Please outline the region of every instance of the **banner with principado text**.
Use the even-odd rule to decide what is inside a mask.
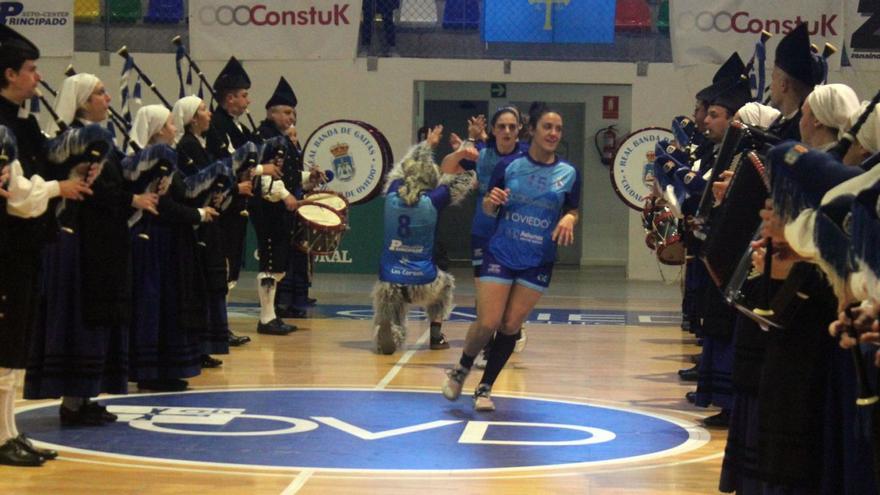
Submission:
[[[74,33],[73,0],[24,0],[19,2],[13,1],[6,1],[0,2],[0,24],[4,24],[31,40],[40,50],[42,57],[72,57],[74,49]]]
[[[774,36],[767,42],[767,68],[772,67],[775,49],[780,39],[802,22],[807,24],[811,42],[821,49],[827,41],[840,49],[843,45],[845,26],[844,2],[837,0],[807,0],[795,2],[771,2],[760,0],[676,0],[670,3],[670,29],[674,64],[679,67],[706,63],[719,64],[726,60],[733,51],[737,51],[745,62],[750,59],[762,31],[767,31]],[[840,70],[840,52],[829,59],[829,70]]]
[[[202,60],[224,60],[232,56],[245,60],[338,59],[355,58],[362,7],[362,0],[266,0],[259,2],[242,2],[238,0],[189,0],[189,30],[190,42],[194,58]]]

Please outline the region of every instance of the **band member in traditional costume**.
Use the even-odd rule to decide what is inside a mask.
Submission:
[[[805,300],[785,330],[771,330],[768,335],[767,344],[758,393],[758,424],[757,477],[762,480],[766,489],[796,493],[815,493],[825,486],[836,486],[834,471],[839,469],[833,457],[818,454],[836,449],[838,444],[834,436],[821,434],[829,421],[835,421],[834,408],[835,398],[828,394],[827,380],[833,379],[834,367],[843,361],[834,358],[834,342],[826,333],[827,326],[836,318],[838,302],[830,286],[814,265],[800,263],[782,239],[773,238],[773,281],[769,292],[772,297],[794,270],[801,271],[807,281],[798,290],[798,297]],[[786,187],[784,193],[777,194],[778,186],[784,179],[783,171],[799,150],[807,151],[803,145],[787,142],[770,151],[775,204],[793,205],[798,203],[794,189]],[[785,71],[806,74],[815,60],[801,57],[802,66]],[[774,208],[774,212],[786,217],[795,213]],[[822,181],[823,177],[815,177],[814,182]]]
[[[92,186],[95,194],[72,210],[59,210],[67,223],[44,251],[41,300],[42,310],[39,316],[31,346],[24,391],[25,399],[63,398],[59,412],[62,426],[96,426],[115,421],[117,417],[89,399],[102,393],[123,394],[127,392],[129,361],[129,328],[131,313],[129,266],[128,218],[132,207],[156,211],[157,197],[151,194],[135,195],[125,190],[118,156],[104,122],[108,119],[110,98],[103,83],[94,75],[82,73],[65,79],[55,102],[55,112],[66,130],[48,143],[48,156],[59,176],[74,174],[97,173]],[[102,145],[103,153],[98,157],[83,157],[73,148]]]
[[[275,313],[277,283],[284,278],[288,267],[291,249],[292,213],[299,204],[293,192],[300,188],[302,180],[300,152],[295,148],[296,130],[288,125],[284,133],[276,132],[273,137],[267,137],[263,151],[264,159],[273,159],[283,174],[280,180],[264,175],[260,177],[255,189],[256,197],[249,201],[248,207],[258,241],[259,272],[257,277],[260,306],[260,316],[257,328],[258,333],[274,335],[287,335],[298,328],[294,325],[285,324]],[[294,103],[292,90],[284,80],[273,97],[276,104]]]
[[[297,116],[297,98],[294,91],[285,78],[281,77],[271,97],[266,103],[267,118],[261,122],[258,131],[261,138],[265,140],[285,135],[289,137],[293,145],[289,150],[289,171],[284,171],[285,175],[291,174],[293,189],[289,191],[299,200],[303,199],[304,186],[308,187],[310,172],[303,172],[302,156],[296,128]],[[307,315],[303,308],[309,306],[308,293],[310,282],[310,260],[308,255],[290,245],[285,277],[277,284],[277,292],[275,298],[275,310],[278,318],[303,318]],[[296,227],[296,215],[283,214],[288,228],[292,233]],[[302,175],[299,180],[293,175]]]
[[[132,227],[135,307],[132,340],[131,376],[141,389],[174,391],[188,388],[186,379],[200,374],[202,353],[200,338],[208,324],[204,281],[197,262],[195,228],[201,223],[213,221],[218,213],[211,207],[195,208],[186,205],[185,185],[180,174],[176,172],[178,156],[171,146],[174,142],[176,131],[170,111],[162,105],[147,105],[138,110],[132,126],[131,140],[141,151],[127,158],[122,164],[128,179],[140,183],[148,179],[159,195],[158,217],[145,216]],[[159,174],[154,170],[163,166],[168,170]],[[139,177],[151,172],[153,177]]]
[[[184,181],[188,206],[198,208],[210,207],[219,212],[223,206],[227,206],[232,184],[231,166],[228,160],[215,160],[207,147],[205,136],[210,126],[211,112],[204,101],[196,96],[187,96],[175,102],[172,112],[176,134],[175,138],[178,157],[178,169]],[[222,361],[211,356],[213,354],[225,354],[229,353],[228,322],[226,300],[228,289],[226,281],[227,267],[223,247],[223,236],[219,222],[201,222],[197,229],[196,258],[199,268],[195,275],[204,281],[205,296],[207,300],[207,323],[200,338],[202,368],[213,368],[221,365]]]
[[[35,45],[5,25],[0,25],[0,145],[7,160],[0,167],[0,265],[5,270],[0,280],[0,464],[15,466],[40,466],[45,460],[57,458],[57,452],[35,448],[28,438],[18,432],[14,417],[15,383],[27,361],[29,344],[38,306],[38,278],[42,247],[48,236],[48,200],[60,196],[68,200],[81,200],[92,192],[83,179],[75,178],[61,181],[45,180],[40,176],[47,164],[44,136],[35,118],[22,110],[22,105],[34,95],[41,77],[35,63],[41,54]]]
[[[685,219],[685,229],[684,242],[687,250],[686,254],[684,294],[682,302],[682,328],[692,333],[699,338],[703,337],[703,322],[704,310],[702,301],[703,295],[712,282],[702,262],[698,258],[702,243],[693,233],[687,220],[696,213],[696,209],[701,192],[695,194],[691,200],[681,205],[682,213]],[[695,94],[695,103],[692,117],[697,129],[693,139],[692,163],[687,164],[696,175],[702,175],[711,166],[715,142],[706,138],[706,120],[710,104],[717,94],[721,90],[732,80],[741,76],[745,66],[735,51],[714,74],[712,83]],[[679,377],[684,381],[696,382],[698,378],[699,356],[693,367],[679,370]],[[688,392],[687,399],[692,403],[695,399],[695,392]]]
[[[574,239],[574,228],[577,222],[581,185],[577,169],[559,158],[555,152],[562,137],[562,116],[545,105],[537,105],[529,121],[532,138],[529,153],[506,164],[499,164],[493,174],[482,207],[487,214],[498,214],[498,224],[484,254],[478,298],[478,326],[468,333],[461,358],[456,366],[448,372],[442,388],[446,399],[455,400],[460,396],[466,378],[476,357],[493,333],[497,331],[485,371],[474,396],[476,411],[490,411],[495,409],[490,394],[494,383],[513,351],[521,325],[549,285],[556,253],[556,245],[570,245]]]
[[[698,371],[698,384],[694,402],[698,407],[719,406],[722,412],[702,420],[706,426],[723,427],[728,426],[730,409],[732,401],[731,377],[733,369],[733,347],[732,340],[736,311],[726,303],[719,289],[711,281],[704,289],[701,302],[703,311],[702,316],[703,346]],[[741,61],[737,65],[738,75],[719,83],[718,90],[711,100],[705,121],[707,139],[717,145],[720,144],[735,113],[746,103],[751,100],[751,92],[747,80],[744,76],[745,66]]]
[[[816,84],[820,84],[825,76],[824,60],[820,56],[812,52],[806,23],[802,23],[780,40],[775,52],[774,68],[771,74],[770,96],[772,105],[783,114],[768,128],[769,132],[783,139],[800,140],[799,121],[802,115],[801,106]]]
[[[426,140],[414,147],[391,171],[387,180],[385,210],[383,252],[380,263],[379,279],[373,287],[374,331],[374,343],[378,353],[391,354],[404,345],[406,340],[406,308],[411,303],[424,305],[431,324],[430,342],[432,350],[447,342],[438,323],[448,317],[453,307],[454,278],[449,273],[438,269],[434,261],[434,245],[439,211],[449,205],[462,201],[473,188],[474,173],[442,174],[433,160],[433,150],[439,142],[443,129],[439,125],[430,131]]]
[[[231,57],[214,82],[214,89],[218,98],[218,106],[212,115],[211,128],[207,136],[207,149],[221,153],[214,158],[224,158],[232,155],[234,151],[248,142],[258,143],[259,137],[238,120],[245,115],[250,102],[249,93],[251,82],[247,73],[235,57]],[[220,223],[224,238],[223,244],[228,264],[228,274],[227,281],[231,290],[237,282],[243,261],[244,244],[247,226],[246,198],[252,195],[251,186],[251,177],[240,177],[237,186],[238,193],[231,204],[220,217]],[[234,335],[230,330],[229,344],[233,346],[241,345],[250,341],[250,337]],[[280,177],[280,172],[275,172],[276,179]],[[265,173],[274,172],[269,167]]]

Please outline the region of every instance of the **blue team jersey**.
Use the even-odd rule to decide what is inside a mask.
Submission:
[[[496,168],[488,185],[488,191],[495,187],[511,190],[508,201],[499,211],[497,228],[489,243],[490,253],[501,263],[510,269],[521,270],[555,262],[556,244],[550,237],[563,212],[578,208],[580,198],[581,180],[576,168],[565,162],[558,160],[552,164],[542,164],[534,161],[526,154],[515,159],[508,164],[502,161]]]
[[[397,192],[402,183],[398,180],[392,183],[387,194],[384,210],[384,241],[379,273],[380,280],[391,283],[409,285],[418,285],[430,283],[436,278],[437,269],[433,259],[434,241],[439,211],[450,203],[450,195],[448,186],[440,186],[421,195],[419,201],[412,205],[406,205]]]
[[[487,215],[482,208],[482,200],[489,188],[488,188],[493,172],[498,164],[502,162],[509,163],[516,158],[523,155],[524,152],[518,143],[513,152],[509,154],[505,155],[500,154],[495,146],[490,146],[482,149],[475,166],[478,183],[478,194],[476,197],[476,207],[472,225],[471,236],[487,238],[491,237],[495,230],[496,222],[496,217]]]

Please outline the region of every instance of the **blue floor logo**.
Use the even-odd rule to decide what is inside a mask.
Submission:
[[[164,460],[269,468],[301,468],[343,470],[391,470],[418,471],[489,470],[603,464],[664,456],[698,448],[708,440],[707,432],[659,416],[601,406],[554,400],[495,396],[498,411],[492,414],[474,413],[469,400],[449,403],[440,394],[415,391],[347,389],[259,389],[191,392],[132,396],[107,399],[108,408],[119,416],[119,422],[103,428],[60,428],[57,417],[57,406],[36,406],[18,414],[20,427],[38,441],[63,449]]]

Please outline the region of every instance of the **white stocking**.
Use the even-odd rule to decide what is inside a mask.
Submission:
[[[260,304],[260,323],[267,324],[277,318],[274,305],[275,295],[277,288],[277,282],[284,278],[284,273],[279,274],[275,273],[260,272],[257,277],[258,286],[257,287]],[[272,279],[271,283],[264,284],[265,279]]]
[[[14,370],[6,368],[0,368],[0,446],[11,438],[18,436],[17,430],[15,426],[14,409],[15,381],[16,374]]]

